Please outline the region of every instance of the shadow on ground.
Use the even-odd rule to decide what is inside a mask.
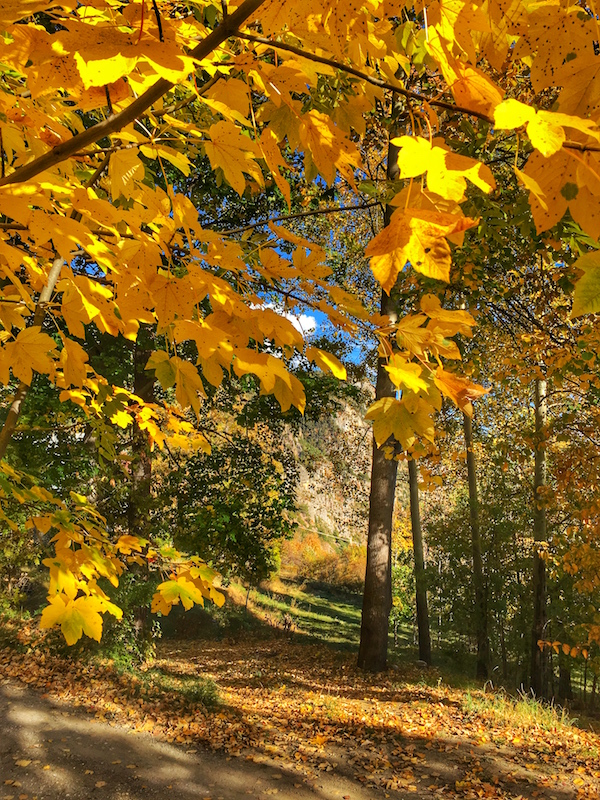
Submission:
[[[308,785],[296,771],[234,758],[189,745],[184,748],[160,741],[147,733],[136,733],[119,726],[94,720],[63,703],[54,703],[10,682],[0,686],[0,770],[2,797],[36,797],[40,800],[81,800],[92,797],[98,800],[130,800],[173,797],[179,800],[236,800],[243,797],[266,798],[273,795],[283,798],[293,797],[299,800],[324,800],[341,797],[348,788],[342,781],[327,779],[327,786]]]

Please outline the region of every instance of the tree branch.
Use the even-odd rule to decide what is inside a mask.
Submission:
[[[0,180],[0,186],[27,181],[67,159],[80,150],[107,136],[118,132],[131,123],[167,92],[174,87],[174,83],[162,78],[122,111],[113,115],[76,135],[29,163],[17,169]],[[237,32],[238,29],[266,0],[245,0],[242,4],[190,52],[189,56],[200,61],[206,58],[222,43]]]
[[[460,113],[473,116],[494,125],[494,120],[493,116],[445,101],[422,95],[363,72],[355,68],[330,58],[319,56],[287,43],[275,41],[268,38],[238,31],[235,35],[239,38],[277,49],[287,51],[311,61],[329,66],[352,75],[373,85],[396,93],[408,99],[413,99],[419,102],[425,102],[431,106],[444,109],[456,113]],[[588,145],[568,140],[563,143],[564,148],[582,151],[593,151],[600,152],[600,145]]]
[[[317,55],[290,44],[274,41],[268,38],[238,31],[235,35],[239,38],[268,46],[273,48],[290,52],[314,62],[323,64],[341,70],[373,85],[396,93],[408,99],[412,99],[454,112],[462,113],[477,117],[493,125],[494,119],[485,114],[442,100],[438,100],[422,95],[363,72],[355,68],[333,59]]]
[[[237,228],[224,231],[222,235],[232,235],[244,232],[261,226],[265,226],[272,223],[285,222],[289,220],[313,216],[354,211],[366,209],[381,205],[380,201],[373,201],[368,203],[351,206],[339,207],[329,207],[308,211],[294,213],[273,218],[253,223]]]

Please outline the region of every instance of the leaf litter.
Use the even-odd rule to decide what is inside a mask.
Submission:
[[[23,682],[47,696],[81,708],[113,726],[148,732],[160,740],[178,744],[191,754],[201,745],[234,757],[296,773],[299,784],[311,786],[328,774],[343,776],[377,797],[439,797],[566,800],[600,800],[600,736],[563,720],[555,711],[519,714],[519,704],[497,693],[468,692],[445,685],[434,670],[422,671],[413,666],[375,676],[363,674],[355,666],[354,655],[283,639],[268,641],[209,642],[173,641],[160,643],[157,658],[141,673],[120,673],[110,665],[87,664],[49,655],[36,647],[25,653],[9,649],[0,650],[0,677]],[[219,700],[209,707],[202,701],[207,680],[215,682]]]

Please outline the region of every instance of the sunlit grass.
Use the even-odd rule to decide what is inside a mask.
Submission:
[[[462,694],[462,706],[465,713],[475,715],[479,718],[495,724],[509,726],[525,732],[533,730],[553,731],[560,727],[572,727],[576,725],[576,720],[571,718],[567,710],[553,705],[544,704],[529,696],[521,694],[514,697],[502,692],[481,692],[473,693],[467,691]]]

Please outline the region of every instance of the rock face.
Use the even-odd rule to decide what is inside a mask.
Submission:
[[[308,529],[350,542],[364,543],[367,527],[372,440],[371,427],[364,419],[364,409],[347,403],[339,407],[337,414],[314,421],[306,421],[295,438],[295,447],[300,468],[298,495],[298,507]]]

